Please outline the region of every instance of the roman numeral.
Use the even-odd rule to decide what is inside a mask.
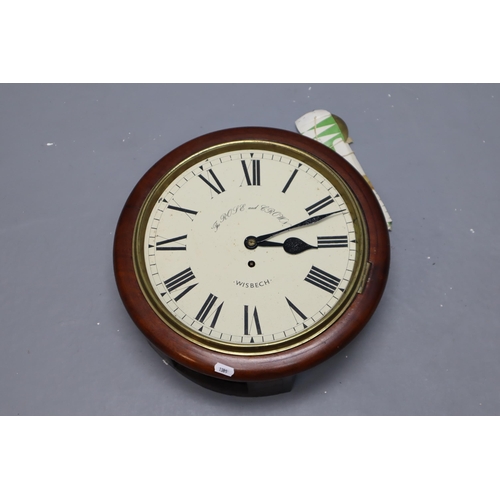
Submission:
[[[156,242],[156,250],[159,251],[171,251],[186,250],[186,246],[185,244],[181,244],[181,246],[164,246],[169,244],[170,243],[182,240],[187,238],[187,235],[186,235],[181,236]]]
[[[245,160],[241,160],[242,165],[244,172],[247,185],[260,186],[260,160],[251,159],[252,173],[251,177]]]
[[[220,194],[225,191],[224,187],[222,185],[219,180],[216,176],[212,169],[209,169],[207,172],[212,178],[214,180],[218,187],[217,187],[211,182],[202,175],[200,173],[199,177],[202,181],[206,183],[216,194]]]
[[[251,319],[249,316],[249,306],[244,304],[244,335],[249,335],[254,324],[258,335],[262,335],[260,323],[256,307],[254,308],[253,317],[253,325]]]
[[[168,292],[170,293],[175,290],[183,286],[187,283],[195,278],[195,276],[190,268],[188,268],[173,276],[164,282]],[[189,286],[182,291],[178,296],[174,298],[175,302],[179,300],[197,285],[199,283],[196,283]]]
[[[302,320],[306,320],[308,318],[307,317],[304,313],[299,310],[297,306],[295,306],[286,296],[285,298],[288,304],[297,323],[299,322],[297,321],[294,313],[296,313]]]
[[[207,317],[211,318],[209,314],[218,299],[219,298],[210,293],[209,295],[196,317],[196,321],[197,320],[203,323]],[[216,310],[212,313],[213,317],[209,328],[214,328],[216,324],[220,314],[220,312],[224,303],[221,303]]]
[[[305,281],[314,285],[317,287],[330,293],[334,293],[340,283],[340,279],[314,266],[313,265],[305,280]]]
[[[309,215],[312,215],[330,204],[334,202],[334,200],[330,197],[332,196],[328,196],[323,199],[315,203],[309,207],[305,209]]]
[[[282,191],[282,193],[286,193],[291,184],[298,172],[298,170],[294,170],[284,187]]]
[[[348,236],[317,236],[317,244],[318,248],[339,248],[348,247]]]
[[[191,215],[195,215],[199,212],[193,210],[174,205],[167,205],[167,208],[172,210],[182,212],[186,214],[191,221],[193,221],[193,219],[191,216]]]

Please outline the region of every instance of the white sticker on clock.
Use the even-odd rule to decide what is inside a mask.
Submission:
[[[228,366],[218,362],[218,363],[215,364],[214,368],[215,372],[220,373],[229,377],[231,377],[234,373],[234,368]]]

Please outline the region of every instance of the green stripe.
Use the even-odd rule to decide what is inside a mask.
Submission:
[[[332,115],[326,118],[308,130],[310,131],[327,126],[329,127],[315,137],[319,140],[321,137],[332,135],[334,136],[325,141],[320,140],[324,144],[334,150],[333,142],[340,137],[345,143],[346,138],[343,135],[339,127]]]

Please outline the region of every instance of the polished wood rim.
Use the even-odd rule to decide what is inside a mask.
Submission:
[[[382,296],[388,276],[390,256],[389,234],[381,208],[372,190],[360,174],[344,159],[322,144],[293,132],[261,127],[244,127],[214,132],[194,139],[173,150],[157,162],[140,180],[128,198],[120,216],[116,229],[113,253],[115,278],[120,295],[128,312],[140,330],[158,350],[177,363],[198,373],[226,380],[225,376],[214,371],[216,362],[231,367],[235,370],[231,380],[244,382],[269,380],[291,376],[314,366],[334,355],[354,338],[370,319]],[[287,145],[301,150],[317,158],[336,171],[348,186],[357,200],[365,219],[367,233],[369,270],[364,291],[358,294],[340,319],[319,336],[299,346],[281,352],[258,356],[238,356],[212,351],[183,338],[166,325],[156,314],[143,294],[135,270],[133,260],[134,229],[143,203],[159,179],[182,161],[199,151],[227,142],[250,140],[269,141]]]

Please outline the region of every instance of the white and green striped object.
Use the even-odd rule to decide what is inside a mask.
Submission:
[[[392,230],[392,220],[386,208],[357,159],[349,144],[353,141],[348,137],[348,130],[346,124],[341,118],[336,116],[325,110],[315,110],[304,115],[295,122],[298,131],[303,135],[318,141],[324,144],[346,159],[364,178],[372,189],[383,211],[386,221],[388,229]]]

